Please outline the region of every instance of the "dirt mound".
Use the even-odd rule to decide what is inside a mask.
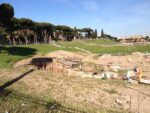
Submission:
[[[125,66],[130,67],[130,66],[149,65],[150,61],[150,56],[147,57],[146,58],[144,54],[140,53],[132,53],[134,54],[123,56],[118,56],[104,55],[98,58],[98,62],[101,64],[105,65],[106,63],[106,65],[109,64],[117,65],[121,66]]]
[[[76,52],[71,52],[62,50],[58,50],[60,51],[51,52],[45,56],[48,57],[61,57],[62,56],[67,57],[71,57],[82,58],[80,59],[84,58],[84,55],[82,54],[80,54]]]
[[[71,57],[75,58],[73,57],[82,59],[86,56],[88,55],[86,53],[76,52],[72,52],[61,50],[60,50],[58,51],[51,52],[43,56],[44,55],[36,55],[30,58],[24,59],[17,62],[13,65],[13,67],[17,67],[30,64],[33,58],[37,58],[50,57],[58,57],[56,58],[65,57]]]
[[[37,58],[42,58],[46,56],[38,55],[36,55],[30,58],[24,59],[17,62],[13,65],[13,67],[17,67],[21,66],[28,65],[32,62],[32,59]]]
[[[109,65],[113,66],[117,66],[122,67],[120,68],[124,70],[128,69],[126,70],[132,69],[137,66],[141,65],[144,72],[145,71],[146,71],[150,69],[150,65],[149,67],[150,61],[150,55],[146,55],[142,53],[137,52],[130,55],[122,56],[112,56],[109,54],[104,55],[100,56],[99,56],[95,54],[88,54],[81,52],[72,52],[61,50],[57,51],[51,52],[46,55],[42,56],[43,55],[37,55],[31,58],[26,59],[19,61],[15,64],[14,63],[14,67],[16,67],[24,65],[30,64],[30,61],[31,62],[33,58],[42,57],[48,57],[48,58],[50,57],[63,58],[67,57],[78,58],[82,60],[82,62],[87,62],[97,64],[104,65],[104,66],[109,64]],[[147,75],[147,73],[143,74],[146,75]]]
[[[17,67],[25,65],[28,65],[32,60],[32,58],[27,58],[29,59],[24,59],[17,62],[13,65],[13,67]]]
[[[98,59],[98,55],[94,54],[91,54],[87,55],[85,58],[84,56],[83,62],[89,62],[97,64],[98,62],[97,63]]]

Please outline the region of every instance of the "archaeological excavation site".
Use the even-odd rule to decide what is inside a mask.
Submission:
[[[105,54],[101,55],[81,52],[77,51],[78,52],[72,52],[61,50],[57,51],[51,52],[45,55],[41,55],[39,54],[27,59],[21,60],[15,63],[13,67],[18,68],[26,67],[28,69],[34,69],[34,72],[30,74],[23,81],[30,88],[29,92],[33,92],[37,94],[44,95],[51,95],[55,100],[75,106],[79,106],[84,110],[85,106],[89,106],[87,111],[94,112],[98,111],[100,109],[109,113],[113,112],[122,113],[122,111],[126,113],[130,112],[137,113],[149,113],[150,97],[149,87],[150,83],[150,65],[149,67],[150,61],[150,53],[143,53],[137,52],[127,55],[117,55]]]
[[[95,54],[91,54],[79,52],[71,52],[60,50],[58,51],[48,53],[50,54],[42,55],[37,55],[31,58],[25,59],[17,62],[14,66],[15,67],[21,66],[28,65],[32,66],[33,68],[45,71],[49,71],[53,73],[58,73],[63,75],[74,76],[87,77],[91,78],[104,79],[124,79],[130,80],[127,82],[140,82],[144,84],[150,84],[149,81],[149,76],[145,76],[149,73],[150,55],[148,54],[147,54],[136,52],[130,55],[119,55],[117,56],[109,54],[99,55]],[[142,79],[143,75],[145,79]]]
[[[67,0],[0,0],[0,113],[150,113],[150,19],[150,0]]]

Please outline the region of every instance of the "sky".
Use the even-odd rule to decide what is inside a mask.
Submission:
[[[97,30],[99,34],[101,33],[101,29],[103,29],[106,34],[109,34],[113,36],[122,37],[134,35],[150,35],[150,0],[0,0],[0,4],[3,3],[7,3],[11,4],[14,8],[15,12],[15,17],[20,18],[29,18],[35,21],[42,22],[47,22],[51,23],[55,25],[67,25],[71,27],[75,27],[80,28],[89,27],[93,29],[97,29]]]

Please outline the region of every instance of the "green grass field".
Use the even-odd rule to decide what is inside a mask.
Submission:
[[[59,50],[76,51],[82,51],[77,49],[76,48],[76,47],[89,51],[93,53],[101,55],[102,54],[114,54],[112,55],[121,54],[129,54],[133,52],[150,52],[150,45],[145,45],[127,46],[117,46],[118,42],[113,41],[109,40],[83,40],[81,41],[77,40],[79,41],[63,42],[57,42],[56,44],[62,47],[57,47],[53,45],[49,44],[43,44],[31,45],[13,46],[4,46],[0,47],[0,68],[9,68],[17,61],[21,59],[23,59],[32,56],[36,54],[45,54],[54,51]],[[107,46],[104,46],[102,45],[106,45]]]

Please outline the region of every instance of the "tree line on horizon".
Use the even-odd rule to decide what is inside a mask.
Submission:
[[[14,13],[14,8],[10,4],[4,3],[2,4],[0,4],[0,44],[3,45],[11,45],[26,44],[30,44],[43,43],[47,44],[52,42],[52,40],[57,41],[59,40],[70,41],[74,39],[93,39],[98,38],[97,30],[96,29],[94,30],[90,28],[85,28],[79,29],[75,27],[73,28],[70,27],[65,25],[54,25],[50,23],[44,22],[36,22],[30,19],[26,18],[18,18],[14,17],[15,11]],[[101,36],[104,38],[106,36],[102,30]]]

